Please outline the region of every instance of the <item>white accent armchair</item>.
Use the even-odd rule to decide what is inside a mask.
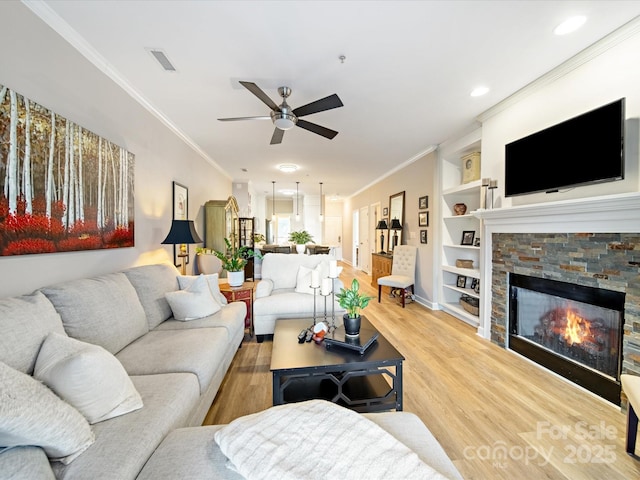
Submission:
[[[405,308],[405,298],[406,290],[410,289],[412,294],[414,293],[415,275],[415,270],[417,251],[416,246],[404,245],[395,246],[393,253],[393,257],[391,275],[378,278],[378,303],[380,303],[381,297],[382,286],[389,286],[392,290],[397,289],[402,290],[402,307]]]

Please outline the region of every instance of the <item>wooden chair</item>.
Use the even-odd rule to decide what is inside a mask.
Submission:
[[[415,270],[417,251],[417,247],[406,245],[399,245],[394,248],[393,255],[391,275],[381,277],[377,279],[378,287],[378,301],[380,304],[382,287],[387,286],[394,290],[401,290],[402,298],[402,307],[405,308],[405,301],[406,293],[408,289],[414,294],[415,274]]]
[[[622,389],[627,397],[628,401],[627,424],[626,453],[637,458],[635,454],[636,441],[638,430],[638,416],[637,412],[640,411],[640,376],[627,374],[622,374],[620,378],[621,378]]]

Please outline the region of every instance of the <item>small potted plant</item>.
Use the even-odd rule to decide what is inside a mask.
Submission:
[[[289,241],[290,241],[296,244],[296,250],[299,254],[303,254],[306,248],[304,244],[311,243],[315,243],[312,238],[311,234],[305,230],[290,232],[289,237]]]
[[[241,286],[244,281],[244,268],[250,257],[263,258],[260,254],[245,246],[237,248],[231,244],[228,238],[224,239],[227,249],[228,250],[224,253],[217,251],[213,251],[213,254],[222,261],[222,268],[227,271],[228,282],[230,286]]]
[[[342,288],[336,296],[340,306],[348,310],[343,316],[343,321],[346,335],[355,336],[359,335],[361,323],[361,310],[365,308],[373,297],[361,294],[359,291],[359,282],[354,278],[349,289]]]

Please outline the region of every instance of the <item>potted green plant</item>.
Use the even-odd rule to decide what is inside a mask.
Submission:
[[[244,246],[237,248],[232,244],[228,238],[224,239],[227,248],[226,252],[213,251],[213,254],[222,261],[222,268],[227,271],[228,282],[230,286],[241,286],[244,281],[244,268],[248,262],[248,259],[253,257],[262,258],[261,254],[252,250],[248,247]]]
[[[365,308],[373,297],[361,294],[359,291],[359,282],[354,278],[349,289],[342,288],[336,296],[340,306],[348,311],[343,316],[343,322],[346,334],[353,336],[359,335],[361,323],[361,310]]]
[[[296,250],[299,254],[303,254],[305,251],[305,244],[310,243],[315,243],[311,234],[305,230],[297,231],[290,232],[289,237],[289,241],[290,241],[296,244]]]

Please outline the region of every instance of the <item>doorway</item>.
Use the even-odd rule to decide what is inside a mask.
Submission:
[[[369,206],[360,207],[359,214],[358,229],[359,233],[358,246],[358,262],[357,264],[358,268],[366,273],[370,273],[370,262],[371,252],[369,244],[369,230],[370,226],[369,217]]]

